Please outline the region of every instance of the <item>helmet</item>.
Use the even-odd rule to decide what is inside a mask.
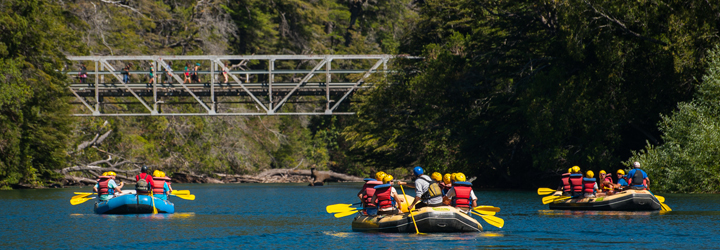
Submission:
[[[580,173],[581,170],[579,166],[573,166],[573,168],[572,166],[573,172],[578,173]]]
[[[457,173],[452,173],[451,176],[451,180],[453,183],[456,179],[456,177]]]
[[[416,166],[413,170],[414,175],[419,176],[423,174],[424,172],[423,168],[419,166]]]
[[[106,175],[111,176],[116,176],[116,173],[112,171],[108,172],[106,172]]]
[[[385,177],[384,175],[383,182],[385,184],[386,184],[390,182],[394,179],[392,175],[386,175]]]
[[[431,178],[437,182],[443,181],[442,180],[442,175],[438,172],[434,172],[433,174],[432,172]]]
[[[590,170],[589,169],[586,173],[587,178],[593,178],[594,176],[594,172]]]
[[[144,165],[141,167],[141,172],[143,173],[147,173],[148,171],[148,167]]]
[[[452,179],[450,178],[452,178],[451,174],[445,174],[443,177],[443,182],[446,184],[450,184]]]
[[[166,175],[163,171],[159,171],[158,175],[159,174],[160,175],[156,177],[166,177]]]
[[[640,163],[636,161],[636,162],[633,163],[634,168],[641,168],[641,167]]]
[[[155,170],[152,175],[154,177],[161,177],[160,175],[161,171],[157,170]]]
[[[107,176],[108,174],[108,172],[105,172],[100,175],[102,176]]]
[[[604,170],[602,170],[598,173],[601,174],[606,174],[606,171]]]
[[[618,169],[616,173],[620,174],[625,175],[625,171],[623,169],[619,169],[619,171]]]
[[[572,167],[571,169],[570,167],[568,170],[568,173],[572,173],[573,171]]]
[[[387,174],[385,172],[381,171],[380,171],[376,173],[376,180],[382,181],[383,179]]]
[[[457,173],[455,177],[455,181],[458,182],[462,182],[466,181],[466,176],[462,173]]]

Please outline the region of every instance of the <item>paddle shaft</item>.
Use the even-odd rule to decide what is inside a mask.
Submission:
[[[416,234],[420,234],[420,233],[413,215],[412,211],[410,209],[410,205],[407,199],[405,199],[405,202],[408,207],[408,210],[410,214],[414,225],[416,230]],[[403,196],[407,196],[406,195],[404,191],[403,185],[400,185],[403,195]]]

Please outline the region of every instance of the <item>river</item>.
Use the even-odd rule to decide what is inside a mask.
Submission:
[[[300,184],[174,184],[176,190],[189,189],[197,198],[193,201],[171,198],[176,206],[176,213],[169,215],[97,215],[92,212],[93,200],[73,207],[68,201],[74,192],[88,192],[89,188],[0,191],[0,249],[41,249],[156,248],[210,248],[335,249],[401,248],[405,249],[490,248],[534,249],[545,248],[563,249],[590,248],[716,248],[720,247],[720,195],[714,194],[691,195],[687,194],[664,194],[666,202],[674,211],[666,213],[654,212],[573,212],[548,210],[540,201],[541,197],[531,191],[476,191],[480,204],[500,207],[502,211],[496,215],[506,221],[503,229],[493,227],[478,218],[485,228],[484,233],[416,234],[353,233],[350,226],[353,216],[336,218],[326,212],[325,207],[330,204],[356,202],[355,195],[362,184],[356,183],[332,184],[322,187],[310,187]]]

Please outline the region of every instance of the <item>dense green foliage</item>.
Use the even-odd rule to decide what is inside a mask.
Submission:
[[[657,146],[650,144],[643,150],[634,154],[626,163],[629,167],[634,160],[644,163],[644,169],[652,178],[651,184],[654,189],[672,192],[717,192],[720,186],[720,135],[720,49],[716,47],[708,53],[708,66],[706,74],[702,78],[703,82],[697,87],[697,91],[693,100],[679,103],[676,110],[669,115],[664,115],[658,125],[661,132],[664,144]]]
[[[671,111],[678,101],[686,100],[694,92],[695,78],[703,71],[705,51],[718,41],[718,5],[709,6],[707,1],[601,1],[579,0],[553,1],[496,1],[434,0],[421,3],[420,16],[404,45],[400,47],[400,52],[425,56],[422,62],[401,64],[408,69],[396,79],[399,84],[386,86],[366,94],[364,104],[356,106],[360,120],[345,130],[345,135],[354,142],[353,149],[359,151],[367,164],[387,166],[423,165],[438,171],[464,171],[480,176],[482,185],[514,187],[555,182],[557,174],[574,165],[595,170],[614,170],[621,167],[620,162],[630,156],[630,150],[640,148],[647,139],[659,144],[655,127],[660,114]],[[544,179],[542,173],[552,178]]]

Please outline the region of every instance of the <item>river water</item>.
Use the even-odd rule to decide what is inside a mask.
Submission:
[[[87,192],[90,188],[0,191],[0,249],[96,249],[105,247],[116,248],[212,248],[333,249],[401,248],[406,249],[470,248],[557,249],[610,247],[614,249],[627,248],[719,248],[720,243],[720,195],[665,194],[666,202],[674,211],[666,213],[656,212],[572,212],[548,210],[547,205],[542,205],[540,196],[531,191],[476,191],[480,204],[500,207],[502,211],[496,215],[506,221],[503,229],[493,227],[478,218],[485,228],[485,232],[416,235],[411,234],[357,233],[351,230],[352,217],[336,218],[326,212],[325,207],[330,204],[358,202],[355,196],[362,183],[344,183],[318,187],[310,187],[300,184],[173,184],[175,190],[189,189],[197,198],[193,202],[171,197],[176,206],[176,213],[171,215],[97,215],[92,212],[93,200],[73,207],[68,201],[74,192]]]

